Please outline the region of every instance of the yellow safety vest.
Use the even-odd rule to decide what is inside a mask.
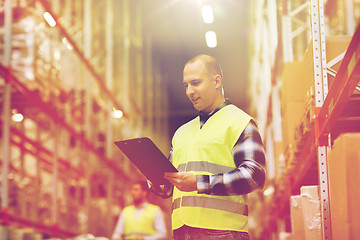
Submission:
[[[136,236],[155,235],[157,232],[155,228],[154,227],[154,222],[156,214],[159,209],[159,207],[155,205],[148,203],[144,210],[143,210],[136,219],[135,214],[135,206],[133,205],[125,207],[123,211],[124,217],[124,233],[125,239],[130,239],[135,237]]]
[[[244,129],[252,118],[234,105],[227,105],[221,109],[208,119],[201,129],[199,117],[194,119],[180,127],[175,133],[172,141],[173,151],[172,159],[175,167],[180,171],[184,171],[198,175],[210,175],[228,172],[233,170],[237,167],[234,162],[232,151],[234,146]],[[173,198],[172,229],[177,229],[184,225],[193,227],[210,229],[239,231],[248,232],[248,209],[246,195],[230,196],[219,196],[203,194],[198,194],[197,191],[189,192],[183,192],[174,187]]]

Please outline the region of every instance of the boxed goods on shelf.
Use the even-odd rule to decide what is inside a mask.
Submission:
[[[282,75],[281,97],[282,113],[282,123],[283,135],[284,147],[291,143],[294,138],[295,134],[295,130],[300,123],[300,119],[301,120],[307,107],[307,103],[306,99],[307,93],[313,84],[313,67],[309,65],[302,61],[292,62],[285,63]]]
[[[285,150],[284,155],[286,164],[286,168],[288,171],[292,171],[296,168],[298,161],[298,160],[295,155],[294,147],[293,143],[289,143],[291,144],[288,144]]]
[[[360,214],[360,206],[358,202],[360,197],[360,193],[358,189],[360,185],[360,179],[358,176],[360,169],[360,153],[359,149],[360,143],[360,133],[347,133],[339,136],[335,141],[333,147],[329,153],[328,162],[329,181],[330,189],[331,225],[333,239],[352,240],[360,239]]]
[[[12,226],[8,227],[7,228],[7,239],[10,240],[42,240],[43,238],[42,234],[37,232],[36,232],[30,228],[19,228]],[[4,225],[2,228],[5,228]],[[4,239],[2,238],[0,238],[0,239]]]
[[[297,239],[293,237],[290,233],[286,232],[280,232],[279,234],[279,238],[277,239],[282,240],[290,240]]]
[[[352,36],[346,36],[342,35],[344,36],[326,36],[325,42],[326,48],[326,57],[327,63],[328,63],[337,57],[345,51],[346,51],[348,47],[351,40]],[[312,67],[313,69],[313,50],[312,43],[311,41],[306,51],[304,58],[304,64],[308,67]],[[341,61],[338,62],[330,68],[336,72],[337,72],[340,66],[341,62]],[[328,86],[329,88],[332,82],[333,78],[334,77],[328,77],[328,82],[329,82]]]
[[[305,239],[311,240],[322,239],[321,232],[321,220],[320,203],[319,186],[302,186],[300,189],[304,223],[305,235]]]
[[[305,102],[288,102],[283,108],[282,128],[283,130],[283,139],[285,148],[294,139],[296,127],[298,126],[306,108],[306,106]]]
[[[321,232],[321,220],[320,203],[319,186],[302,186],[300,189],[301,195],[291,196],[290,199],[290,208],[292,228],[292,234],[294,239],[303,240],[313,240],[322,239]]]
[[[24,230],[22,229],[11,226],[9,227],[7,227],[7,238],[10,240],[23,240]],[[4,228],[6,228],[5,226]]]
[[[304,142],[310,133],[313,126],[314,121],[315,117],[315,103],[314,92],[314,88],[312,85],[307,93],[306,100],[306,105],[305,110],[302,117],[301,118],[298,125],[295,130],[295,146],[297,151],[301,151]]]
[[[309,65],[302,61],[298,61],[296,62],[288,62],[284,64],[282,75],[281,97],[281,101],[283,105],[289,102],[305,102],[305,97],[308,90],[313,84],[313,66]]]
[[[42,234],[34,232],[25,232],[23,236],[23,240],[41,240],[43,239]]]
[[[290,199],[290,211],[291,217],[292,229],[293,239],[296,240],[301,240],[305,239],[304,221],[303,217],[303,213],[301,197],[300,195],[295,195],[297,196],[291,196]]]
[[[329,62],[345,51],[346,51],[352,38],[352,36],[342,35],[338,35],[340,36],[327,36],[326,39],[326,52],[327,62]],[[341,61],[340,62],[336,64],[331,68],[338,72],[339,66],[340,68]]]
[[[283,132],[284,146],[288,145],[294,138],[296,134],[302,134],[306,133],[307,129],[311,127],[314,113],[314,103],[313,94],[309,94],[309,89],[311,89],[314,84],[314,69],[312,46],[312,41],[306,51],[303,61],[291,62],[285,63],[282,74],[281,99],[283,122]],[[337,57],[346,50],[351,40],[351,36],[328,36],[326,39],[326,51],[327,63]],[[336,72],[339,68],[341,61],[330,67]],[[333,79],[329,77],[329,88]],[[300,126],[297,133],[295,130]]]
[[[281,178],[287,171],[287,165],[286,158],[284,154],[284,146],[283,141],[278,141],[274,142],[274,147],[275,165],[275,181],[278,182],[279,182]]]

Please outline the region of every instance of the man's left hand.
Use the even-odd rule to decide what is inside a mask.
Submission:
[[[190,173],[184,172],[166,172],[164,175],[165,179],[166,179],[171,183],[177,188],[181,191],[187,192],[196,191],[197,189],[196,179],[196,175]]]

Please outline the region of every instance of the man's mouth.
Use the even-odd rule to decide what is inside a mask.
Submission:
[[[197,99],[192,99],[192,101],[193,105],[198,104],[200,98],[195,98]]]

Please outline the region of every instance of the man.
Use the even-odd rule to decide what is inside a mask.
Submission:
[[[199,112],[199,116],[180,127],[173,136],[170,160],[179,171],[175,173],[165,173],[165,178],[174,186],[151,186],[152,191],[164,197],[173,196],[172,228],[175,240],[227,239],[250,239],[248,232],[248,208],[246,195],[254,190],[263,188],[265,180],[265,160],[263,144],[255,122],[250,116],[226,100],[223,92],[222,71],[215,58],[207,55],[199,55],[188,61],[185,65],[183,72],[183,83],[185,87],[187,96]]]
[[[161,210],[158,206],[148,203],[147,196],[148,198],[148,184],[144,181],[140,181],[133,184],[130,191],[131,195],[133,199],[133,205],[125,207],[120,216],[118,221],[114,232],[112,238],[114,240],[123,240],[127,239],[140,240],[155,240],[162,239],[166,238],[166,229],[163,214]]]

